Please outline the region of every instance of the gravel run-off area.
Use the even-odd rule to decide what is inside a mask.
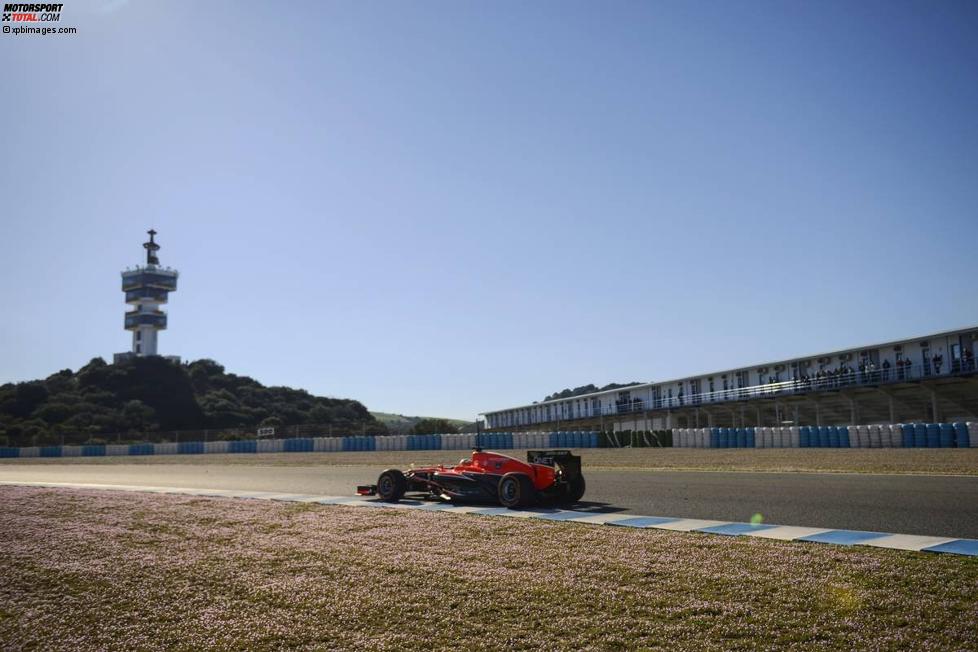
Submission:
[[[978,560],[962,556],[836,546],[480,516],[122,492],[0,487],[0,550],[0,650],[391,649],[725,649],[978,649]]]
[[[956,449],[756,449],[619,448],[615,449],[582,449],[573,451],[582,456],[584,468],[617,468],[624,469],[771,472],[819,472],[958,475],[978,475],[978,448]],[[97,457],[19,458],[0,460],[0,466],[23,464],[109,464],[270,465],[300,466],[311,465],[389,465],[404,468],[412,464],[452,463],[465,456],[468,451],[444,450],[438,451],[234,454]],[[525,460],[526,450],[501,451]]]

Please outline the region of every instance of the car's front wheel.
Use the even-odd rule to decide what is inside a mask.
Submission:
[[[537,493],[531,478],[527,474],[512,472],[504,475],[501,479],[498,486],[498,497],[501,504],[508,508],[525,507],[536,503]]]
[[[388,469],[381,473],[378,479],[377,486],[377,493],[382,500],[392,502],[396,502],[402,498],[407,488],[407,482],[403,473],[396,469]]]

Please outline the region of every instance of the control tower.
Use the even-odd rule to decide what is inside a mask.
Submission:
[[[143,244],[146,254],[146,264],[122,272],[122,289],[125,293],[125,302],[133,307],[125,315],[124,328],[132,332],[132,348],[130,353],[119,354],[115,356],[116,361],[134,356],[158,356],[158,332],[167,328],[167,314],[159,307],[167,302],[169,292],[177,290],[178,271],[166,267],[161,267],[157,253],[161,246],[155,240],[156,230],[148,230],[149,240]]]

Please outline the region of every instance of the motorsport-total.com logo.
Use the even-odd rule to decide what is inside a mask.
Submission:
[[[9,3],[5,3],[3,8],[2,17],[2,22],[34,23],[32,22],[59,22],[64,4]]]

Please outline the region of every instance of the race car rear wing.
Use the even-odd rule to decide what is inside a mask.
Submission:
[[[581,475],[581,457],[572,454],[570,450],[558,450],[536,451],[527,451],[527,462],[532,463],[555,467],[559,469],[564,479],[569,480]]]

